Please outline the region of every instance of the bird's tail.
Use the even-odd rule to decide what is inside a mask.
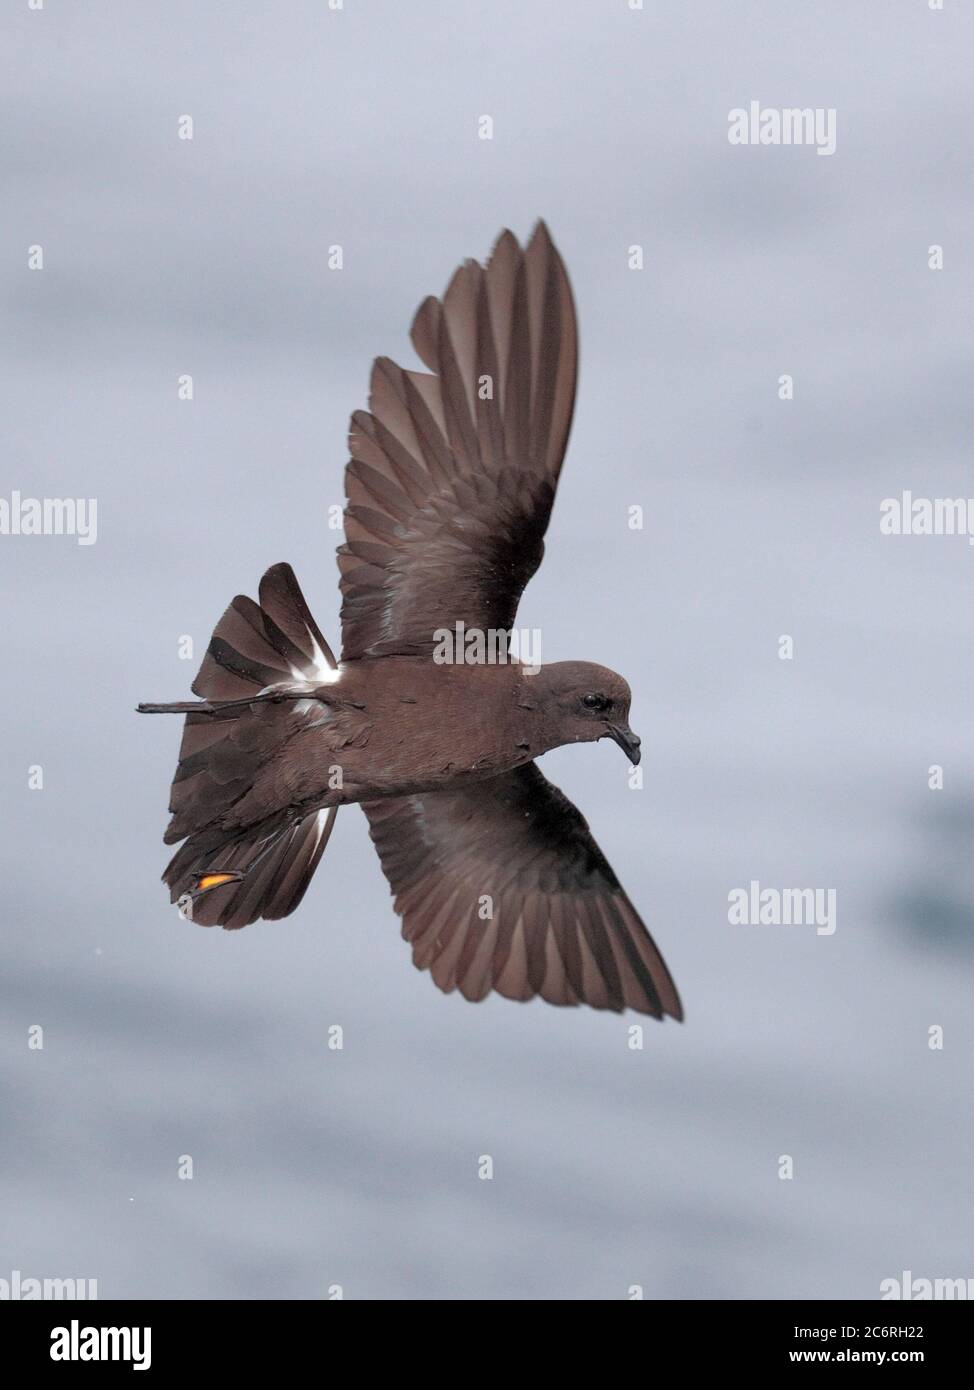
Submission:
[[[246,814],[244,801],[262,767],[281,750],[301,719],[299,700],[332,677],[337,664],[308,608],[289,564],[278,564],[266,572],[259,586],[259,603],[238,594],[220,619],[192,688],[200,700],[139,706],[142,712],[186,713],[170,804],[172,819],[163,839],[169,844],[184,840],[162,875],[183,915],[200,924],[238,928],[259,918],[281,918],[296,909],[320,860],[332,828],[337,808],[310,808],[304,815],[287,806],[264,816]]]
[[[236,835],[218,830],[196,832],[185,841],[164,871],[163,878],[183,916],[203,926],[220,925],[228,929],[243,927],[259,918],[276,919],[289,915],[299,905],[331,834],[337,807],[315,811],[301,819],[265,824]]]

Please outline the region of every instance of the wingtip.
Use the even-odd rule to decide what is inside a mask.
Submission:
[[[661,1001],[662,1007],[662,1022],[668,1017],[678,1023],[683,1023],[685,1019],[683,1004],[671,979],[666,994],[670,997],[666,997]]]
[[[296,580],[293,569],[288,562],[276,562],[264,572],[260,580],[259,589],[274,581],[279,576],[287,580],[292,579]]]
[[[520,249],[517,239],[511,230],[505,227],[496,237],[486,262],[488,268],[502,250],[510,248],[516,252]]]
[[[550,230],[544,218],[540,218],[534,223],[528,245],[529,249],[536,241],[540,244],[555,250],[553,239],[551,235]]]
[[[552,268],[560,280],[567,281],[567,272],[561,255],[551,235],[550,230],[544,219],[539,219],[535,225],[524,252],[526,262],[547,274]]]
[[[447,290],[444,295],[444,301],[458,277],[471,270],[488,270],[493,262],[502,254],[512,252],[520,255],[522,247],[517,237],[509,227],[503,227],[495,239],[486,260],[482,264],[474,258],[466,258],[452,276]],[[524,246],[525,253],[534,245],[558,253],[548,225],[544,218],[538,218],[533,225],[530,236]],[[419,307],[414,318],[413,327],[427,309],[427,305],[432,301],[438,308],[441,302],[433,295],[427,297]]]
[[[440,300],[435,295],[427,295],[416,309],[410,328],[410,339],[421,360],[430,371],[436,372],[438,362],[437,343],[440,316],[442,311]]]

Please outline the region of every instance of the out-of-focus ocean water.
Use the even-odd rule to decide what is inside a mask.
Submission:
[[[171,3],[8,12],[4,98],[6,208],[0,238],[9,331],[0,345],[5,495],[97,497],[98,538],[0,536],[3,621],[0,1276],[96,1278],[101,1298],[325,1297],[338,1284],[347,1298],[628,1298],[877,1298],[884,1277],[972,1277],[970,1208],[974,781],[971,626],[974,552],[964,537],[882,537],[882,498],[972,496],[971,187],[962,132],[970,127],[970,13],[896,0],[876,19],[840,3],[649,6],[497,3],[223,5]],[[345,808],[310,891],[295,917],[229,934],[181,922],[158,881],[178,726],[134,715],[138,700],[184,698],[216,617],[274,561],[290,559],[327,637],[338,640],[334,507],[341,503],[347,414],[364,403],[374,354],[414,363],[406,332],[414,307],[508,224],[522,237],[544,215],[573,276],[582,334],[576,421],[542,568],[525,595],[518,622],[542,630],[544,659],[591,658],[626,674],[644,750],[642,790],[609,743],[549,754],[543,770],[577,802],[668,959],[687,1006],[686,1025],[441,995],[412,965],[359,809]],[[837,151],[729,145],[726,115],[750,102],[836,109]],[[836,928],[729,925],[728,892],[749,883],[836,890]],[[43,245],[44,271],[26,269],[31,245]],[[928,270],[929,246],[944,246],[944,270]]]

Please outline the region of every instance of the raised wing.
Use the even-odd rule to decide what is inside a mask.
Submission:
[[[364,803],[374,841],[418,969],[429,969],[437,985],[447,993],[457,987],[468,1000],[480,1000],[492,990],[512,999],[526,1000],[538,995],[550,1003],[621,1011],[626,1007],[657,1017],[683,1018],[678,994],[662,957],[574,805],[532,763],[464,791],[413,796]]]
[[[406,371],[387,358],[378,358],[373,366],[369,410],[353,414],[346,481],[345,544],[338,549],[342,593],[343,659],[396,654],[428,655],[435,644],[434,632],[459,622],[481,630],[511,628],[523,588],[539,564],[573,412],[578,337],[571,292],[564,266],[542,222],[523,251],[510,231],[503,231],[485,268],[468,260],[453,276],[442,302],[430,296],[419,308],[412,327],[412,341],[430,373]]]

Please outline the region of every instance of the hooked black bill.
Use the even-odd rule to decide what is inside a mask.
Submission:
[[[622,725],[606,724],[607,732],[604,736],[612,739],[626,754],[633,766],[639,764],[641,757],[641,740],[631,729],[628,724]]]

